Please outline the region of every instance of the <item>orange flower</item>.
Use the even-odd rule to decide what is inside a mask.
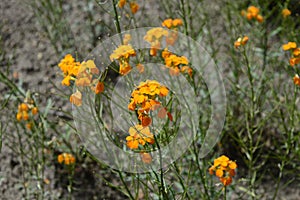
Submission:
[[[126,0],[119,0],[118,6],[121,8],[123,8],[126,3]]]
[[[62,85],[66,86],[70,86],[70,84],[71,76],[67,75],[68,76],[65,76],[61,83],[62,83]]]
[[[103,82],[98,81],[98,82],[95,89],[95,94],[98,94],[104,91],[104,86]]]
[[[243,16],[247,16],[245,17],[249,20],[255,19],[259,22],[261,22],[259,23],[263,22],[264,19],[262,15],[259,14],[260,10],[260,9],[254,6],[249,6],[247,10],[247,12],[243,10],[241,11],[241,15]]]
[[[80,91],[76,91],[75,93],[70,96],[70,102],[75,105],[77,106],[81,106],[82,104],[82,95]]]
[[[38,112],[38,108],[37,107],[33,107],[31,111],[33,115],[36,115]]]
[[[162,26],[168,28],[168,29],[175,28],[179,26],[182,26],[183,24],[182,20],[177,18],[178,19],[167,19],[162,22]]]
[[[193,73],[192,67],[191,69],[189,66],[184,66],[181,68],[181,72],[187,73],[191,78]]]
[[[59,155],[58,155],[57,159],[60,164],[64,163],[66,165],[70,165],[75,163],[75,157],[71,154],[67,153],[63,153]]]
[[[222,174],[224,174],[222,169],[217,169],[216,172],[216,176],[220,178],[224,175]]]
[[[257,15],[256,20],[260,23],[262,23],[264,19],[263,16],[259,15]]]
[[[88,86],[90,85],[92,80],[92,76],[88,74],[85,75],[87,76],[79,77],[77,78],[75,82],[76,86],[80,86],[83,87]],[[83,73],[80,74],[83,75]]]
[[[130,127],[129,130],[129,132],[130,136],[127,136],[126,139],[128,148],[133,149],[137,149],[139,144],[143,146],[147,143],[152,144],[154,144],[154,137],[152,133],[150,131],[149,127],[144,127],[141,125],[135,125],[134,127]]]
[[[139,118],[141,121],[142,126],[144,127],[149,126],[152,122],[152,120],[149,116],[145,115],[141,115]]]
[[[169,91],[169,89],[167,87],[163,86],[160,87],[160,91],[159,95],[162,96],[167,96]]]
[[[32,117],[38,113],[38,108],[34,106],[34,102],[31,98],[27,97],[26,97],[23,103],[21,103],[18,107],[18,111],[16,117],[17,121],[27,121]],[[29,127],[29,123],[28,124],[27,122],[26,127]],[[32,115],[28,114],[31,113]],[[29,93],[26,94],[29,95]]]
[[[236,41],[235,40],[234,47],[237,48],[241,46],[244,46],[248,41],[249,40],[248,36],[244,36],[243,38],[239,37]]]
[[[209,172],[212,176],[215,172],[215,174],[219,179],[221,183],[225,186],[227,186],[231,184],[232,182],[232,177],[235,176],[235,170],[237,167],[237,166],[236,162],[232,161],[226,156],[223,155],[218,158],[214,160],[214,165],[209,168]]]
[[[232,177],[230,176],[226,177],[222,177],[220,178],[220,182],[225,186],[227,186],[231,184],[232,182]]]
[[[172,24],[173,20],[169,18],[170,19],[167,19],[162,22],[162,26],[165,27],[169,28],[169,30],[172,26]]]
[[[23,111],[22,114],[22,118],[25,122],[26,121],[29,119],[29,116],[27,112],[25,111]]]
[[[18,112],[16,116],[16,119],[19,121],[23,120],[22,119],[22,113]]]
[[[284,10],[283,8],[281,15],[282,13],[283,18],[285,18],[291,15],[291,11],[289,9],[285,8]]]
[[[136,107],[136,105],[134,101],[135,100],[131,100],[130,104],[128,105],[128,109],[132,111],[134,111]]]
[[[173,54],[169,51],[168,51],[167,47],[166,49],[164,49],[162,53],[162,57],[165,59],[171,55]]]
[[[258,10],[260,9],[254,6],[249,6],[247,10],[248,14],[249,14],[249,18],[247,17],[250,21],[252,18],[256,18],[257,17],[260,10]]]
[[[139,5],[135,2],[130,2],[130,8],[132,13],[134,14],[138,11],[139,7]]]
[[[110,56],[111,61],[116,60],[120,61],[119,62],[120,67],[119,72],[122,75],[126,75],[131,70],[131,66],[129,64],[129,58],[136,55],[136,53],[134,49],[133,49],[131,45],[122,45],[115,49],[114,51]]]
[[[156,28],[153,28],[148,31],[147,32],[145,36],[144,35],[144,40],[145,40],[151,44],[150,53],[151,56],[156,56],[157,52],[157,48],[158,50],[160,47],[160,43],[163,36],[168,36],[168,31],[160,27]]]
[[[293,49],[297,48],[297,44],[294,42],[289,42],[286,44],[282,45],[282,49],[285,51],[292,49]]]
[[[154,138],[150,131],[149,127],[152,123],[152,119],[150,116],[150,111],[155,111],[160,107],[161,103],[155,99],[159,97],[163,97],[167,95],[169,91],[166,87],[162,85],[158,82],[154,80],[148,80],[145,82],[141,82],[137,88],[131,93],[131,97],[130,102],[128,105],[128,109],[137,113],[140,124],[130,128],[129,130],[130,136],[126,137],[127,142],[127,146],[132,149],[137,149],[139,144],[144,145],[147,141],[150,145],[154,143]],[[140,128],[141,130],[146,131],[142,134],[148,136],[143,138],[136,132],[140,132]],[[169,119],[172,121],[172,117],[171,119],[168,114]],[[147,128],[142,130],[142,127]],[[135,128],[137,131],[133,131]]]
[[[137,149],[139,145],[139,143],[137,139],[135,138],[137,137],[132,136],[128,136],[126,137],[127,143],[127,147],[131,149]]]
[[[58,155],[57,159],[59,163],[62,163],[64,161],[64,157],[63,154],[59,154],[61,155]]]
[[[60,62],[58,65],[63,73],[64,73],[64,78],[62,82],[62,84],[66,86],[70,86],[70,81],[74,79],[71,78],[75,78],[77,76],[79,69],[81,65],[79,62],[75,62],[75,59],[71,56],[73,55],[67,54]]]
[[[168,35],[168,31],[160,27],[156,27],[158,28],[153,28],[148,31],[147,32],[145,37],[144,35],[144,39],[149,42],[151,43],[152,42],[159,40],[164,36],[167,36]]]
[[[75,61],[75,60],[72,56],[71,54],[67,54],[60,62],[58,65],[63,72],[63,73],[67,74],[69,70],[69,69],[73,64]]]
[[[29,109],[27,104],[23,103],[21,103],[21,105],[19,107],[19,111],[26,111],[27,113],[28,109]]]
[[[293,54],[296,58],[297,57],[300,55],[300,48],[297,48],[293,50]]]
[[[96,92],[96,88],[98,81],[99,83],[98,79],[93,79],[93,75],[99,75],[100,71],[99,70],[96,66],[93,60],[82,61],[78,74],[76,78],[75,85],[81,87],[89,87],[95,92]]]
[[[132,69],[128,62],[121,62],[119,66],[120,68],[119,67],[119,72],[121,75],[125,75],[129,73],[131,70]]]
[[[300,63],[300,57],[298,58],[293,57],[289,59],[291,60],[289,61],[291,66],[295,66],[295,65]]]
[[[174,19],[173,22],[173,26],[175,27],[180,26],[184,25],[183,24],[182,20],[177,18],[178,19]]]
[[[298,75],[296,74],[293,78],[294,84],[300,86],[300,79]]]
[[[135,50],[133,49],[131,45],[122,45],[120,46],[116,49],[114,51],[110,56],[110,60],[112,61],[115,60],[123,59],[121,58],[127,59],[132,56],[135,56],[136,54]]]
[[[191,76],[193,71],[192,68],[191,68],[187,66],[189,63],[188,59],[184,56],[178,56],[167,51],[167,49],[165,49],[162,53],[162,57],[164,58],[166,67],[170,69],[169,70],[170,75],[178,76],[180,73],[181,72],[185,73],[186,72]]]
[[[79,74],[86,72],[90,74],[94,74],[98,75],[99,74],[99,70],[96,66],[93,60],[86,60],[88,61],[83,61],[80,66],[78,73],[77,77],[78,75],[79,77]]]
[[[163,26],[169,29],[171,29],[174,31],[170,31],[167,36],[166,39],[166,43],[169,45],[175,45],[173,44],[177,41],[178,35],[177,28],[178,26],[182,26],[183,24],[182,20],[180,19],[167,19],[162,22],[162,26]]]

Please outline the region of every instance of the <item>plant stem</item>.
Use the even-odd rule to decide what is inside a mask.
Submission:
[[[134,200],[134,198],[129,189],[125,181],[124,180],[121,170],[120,172],[118,169],[118,173],[121,180],[130,198],[130,199]]]
[[[154,138],[156,142],[157,147],[159,152],[160,166],[160,185],[161,183],[160,187],[161,185],[160,189],[162,193],[163,197],[163,199],[169,199],[167,194],[166,191],[164,183],[163,167],[162,162],[162,155],[160,147],[158,142],[156,141],[158,141],[155,135],[154,134]]]
[[[123,44],[123,39],[121,34],[119,33],[121,33],[121,29],[119,19],[119,17],[116,6],[116,0],[112,0],[114,11],[115,23],[117,32],[120,36],[121,44]]]
[[[251,177],[250,186],[250,190],[253,194],[254,192],[254,185],[256,177],[256,175],[254,171],[254,164],[253,160],[255,148],[253,145],[253,135],[254,125],[255,105],[256,102],[255,95],[253,80],[253,76],[251,71],[251,67],[246,53],[246,48],[244,48],[243,53],[244,58],[246,63],[248,80],[249,80],[250,84],[251,96],[250,95],[251,101],[250,114],[249,112],[250,116],[249,122],[247,117],[247,132],[249,141],[248,154],[248,158],[249,176]],[[254,198],[252,195],[252,199]]]

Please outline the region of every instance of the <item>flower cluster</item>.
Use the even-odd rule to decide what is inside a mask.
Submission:
[[[34,104],[33,100],[27,97],[26,97],[23,103],[21,103],[18,107],[18,111],[16,117],[17,120],[20,121],[25,121],[26,123],[26,127],[29,129],[31,129],[33,123],[31,119],[34,118],[32,117],[38,113],[38,109]]]
[[[292,56],[289,61],[290,65],[293,67],[298,64],[300,63],[300,47],[297,48],[297,44],[294,42],[289,42],[286,44],[282,45],[282,49],[285,51],[291,51],[292,55]],[[300,86],[300,79],[298,74],[296,74],[293,78],[294,84]]]
[[[144,40],[145,40],[151,44],[150,53],[151,56],[156,56],[157,54],[157,49],[160,49],[161,45],[162,38],[165,36],[168,36],[168,31],[163,28],[159,27],[155,28],[153,28],[148,31],[147,32],[145,36],[144,35]]]
[[[281,13],[284,19],[285,18],[286,18],[291,15],[291,11],[289,9],[285,8],[286,9],[283,9]]]
[[[63,154],[59,154],[57,158],[57,159],[60,164],[64,163],[66,165],[71,165],[75,163],[75,158],[72,154],[66,153],[61,153]]]
[[[118,60],[119,64],[119,72],[121,75],[125,75],[132,69],[129,63],[130,57],[132,57],[136,55],[136,53],[134,49],[133,49],[131,45],[127,44],[128,45],[121,45],[116,49],[113,52],[110,56],[110,60],[112,61],[114,60]]]
[[[159,97],[163,97],[167,96],[169,91],[167,87],[161,85],[156,81],[152,80],[148,80],[145,82],[141,82],[139,86],[132,92],[130,102],[128,106],[128,109],[132,111],[137,111],[138,117],[143,127],[144,126],[148,126],[150,125],[152,121],[150,117],[150,113],[148,112],[155,110],[159,107],[160,103],[160,102],[156,100]]]
[[[95,75],[99,76],[100,71],[98,69],[95,64],[93,60],[87,60],[86,62],[84,61],[81,63],[81,67],[78,73],[77,78],[75,82],[75,85],[81,87],[90,87],[91,90],[96,94],[98,94],[104,91],[104,84],[97,79],[93,79],[93,75]]]
[[[189,64],[189,63],[188,59],[184,56],[178,56],[170,52],[166,49],[162,52],[162,56],[164,60],[166,67],[170,69],[169,70],[170,75],[179,75],[180,72],[189,74],[190,78],[192,76],[193,72],[192,68],[188,66]]]
[[[235,176],[235,170],[237,167],[237,166],[236,162],[230,160],[227,156],[223,155],[218,158],[214,160],[214,165],[209,168],[209,172],[211,175],[215,174],[220,180],[221,183],[225,186],[227,186],[231,184],[232,182],[232,177]]]
[[[244,36],[243,38],[239,37],[236,41],[235,40],[234,47],[237,48],[241,46],[244,46],[248,41],[249,40],[248,36]]]
[[[118,5],[120,8],[124,8],[125,5],[129,3],[130,9],[133,14],[134,14],[139,10],[139,6],[136,2],[136,1],[120,0],[119,1]]]
[[[137,149],[139,145],[140,145],[144,146],[146,143],[153,144],[155,142],[153,134],[150,132],[150,128],[148,127],[149,126],[145,127],[139,124],[129,128],[129,136],[126,137],[127,144],[128,148],[133,149]]]
[[[73,58],[71,54],[67,54],[60,62],[58,65],[63,73],[64,73],[64,79],[62,80],[62,84],[66,86],[70,86],[70,81],[72,80],[74,81],[78,73],[80,66],[80,62],[76,62],[74,58]]]
[[[300,77],[296,74],[293,78],[294,84],[300,86]]]
[[[177,29],[178,26],[182,26],[183,24],[182,20],[177,18],[178,19],[169,19],[171,18],[167,19],[162,22],[162,26],[167,28],[170,29]]]
[[[177,41],[178,35],[178,27],[183,25],[183,23],[181,19],[167,19],[162,22],[162,26],[167,28],[171,30],[173,30],[169,32],[167,37],[166,38],[166,43],[169,45],[175,45],[173,44]]]
[[[71,80],[76,83],[74,84],[78,87],[88,87],[96,94],[98,94],[104,91],[104,86],[103,82],[99,81],[99,79],[94,77],[95,76],[99,76],[100,72],[98,68],[96,66],[93,60],[89,60],[81,62],[75,62],[75,59],[69,54],[67,54],[60,62],[58,65],[63,72],[64,74],[64,78],[62,82],[63,85],[70,86],[71,82],[70,83]],[[70,102],[76,106],[80,106],[82,102],[81,96],[82,97],[81,93],[78,89],[75,93],[70,96]]]
[[[241,14],[243,15],[241,16],[247,16],[245,17],[249,20],[253,20],[254,19],[258,21],[260,23],[262,23],[264,19],[262,15],[259,14],[260,10],[258,7],[253,6],[249,6],[247,10],[248,11],[242,10]]]
[[[129,134],[126,138],[127,143],[126,144],[128,148],[133,149],[137,149],[146,145],[151,145],[155,143],[154,135],[150,131],[150,127],[152,120],[150,116],[150,112],[156,110],[160,109],[157,114],[159,118],[163,118],[167,116],[172,122],[172,115],[168,112],[167,112],[166,108],[162,107],[159,98],[168,96],[169,89],[161,84],[154,80],[148,80],[145,82],[141,82],[137,88],[131,93],[131,98],[128,107],[129,111],[134,111],[137,113],[139,124],[136,125],[129,128]],[[152,158],[150,154],[145,152],[144,150],[140,149],[141,160],[145,163],[148,164],[152,162]]]
[[[288,42],[288,43],[283,45],[282,48],[284,51],[288,51],[288,50],[292,51],[293,56],[291,57],[289,61],[291,66],[295,66],[295,65],[300,63],[300,50],[299,46],[297,49],[297,44],[294,42]]]

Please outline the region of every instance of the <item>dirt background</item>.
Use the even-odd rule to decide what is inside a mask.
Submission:
[[[56,66],[63,55],[68,52],[57,55],[40,24],[32,11],[24,1],[16,0],[1,0],[0,5],[1,35],[6,56],[11,62],[11,71],[17,82],[21,81],[23,88],[31,88],[32,92],[38,93],[42,96],[51,96],[57,107],[67,111],[71,107],[52,94],[56,93],[49,81],[49,78],[55,82],[59,82],[60,78]],[[123,195],[107,186],[104,182],[96,178],[93,172],[97,171],[102,175],[113,182],[118,182],[116,176],[108,170],[101,170],[101,167],[89,166],[77,169],[76,187],[81,189],[74,192],[73,199],[126,199]],[[18,159],[12,151],[6,146],[4,140],[2,151],[0,155],[0,200],[22,199],[22,189],[20,182],[21,167]],[[75,37],[75,43],[78,51],[87,53],[92,47],[90,30],[86,30],[86,24],[87,16],[81,13],[85,6],[85,1],[68,1],[65,7],[66,15],[70,21],[71,27],[71,32]],[[50,181],[49,187],[51,192],[55,193],[56,199],[64,199],[65,189],[63,184],[58,185],[58,181],[64,181],[61,180],[63,172],[55,171],[48,169],[47,176]],[[289,200],[300,200],[300,187],[296,184],[279,191],[279,197],[276,199]],[[261,193],[273,192],[273,182],[264,182],[261,187]],[[51,112],[52,116],[63,116],[62,112]],[[110,16],[103,15],[99,19],[106,21]],[[101,40],[101,29],[98,36]],[[46,99],[41,99],[41,103],[46,101]],[[263,199],[269,199],[268,196]],[[98,13],[102,12],[98,9]],[[159,20],[156,24],[159,25]],[[234,199],[234,193],[232,198]],[[3,92],[3,87],[1,86]]]

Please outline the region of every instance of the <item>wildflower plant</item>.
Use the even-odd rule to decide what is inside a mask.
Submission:
[[[220,132],[221,126],[218,122],[224,120],[224,111],[222,106],[225,100],[222,83],[210,80],[219,80],[220,77],[214,63],[209,60],[208,54],[196,42],[176,31],[176,39],[172,45],[168,42],[169,33],[173,31],[161,27],[126,31],[120,35],[116,35],[101,43],[90,55],[86,60],[93,60],[99,71],[98,75],[105,86],[103,92],[97,94],[88,87],[80,88],[75,82],[73,91],[80,91],[80,105],[73,104],[73,114],[78,134],[87,150],[96,160],[104,163],[117,170],[121,180],[124,175],[122,171],[137,173],[148,172],[151,178],[150,185],[152,181],[159,181],[160,187],[164,188],[159,195],[171,198],[171,194],[164,182],[163,169],[169,166],[184,153],[184,150],[190,148],[195,140],[202,138],[203,145],[200,151],[195,151],[197,160],[205,156],[216,142]],[[120,75],[114,83],[109,83],[106,76],[112,71]],[[155,36],[150,40],[151,30],[160,30],[159,38]],[[205,136],[198,127],[202,123],[208,132]],[[126,184],[126,193],[129,197],[134,196]],[[188,53],[180,50],[186,49],[188,42],[192,47]],[[148,185],[142,188],[145,192],[153,186]],[[154,176],[157,170],[160,174],[160,178]],[[195,53],[206,56],[189,56]],[[201,110],[199,110],[199,102],[203,102]],[[216,113],[208,111],[213,107]],[[218,118],[211,122],[210,118]],[[200,117],[202,111],[204,116]]]

